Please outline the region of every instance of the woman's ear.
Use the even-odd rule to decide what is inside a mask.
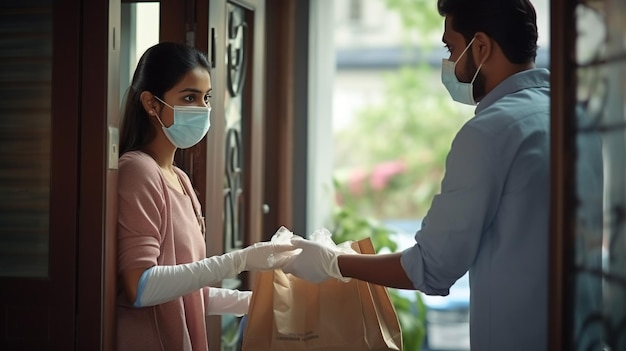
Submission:
[[[155,99],[153,94],[147,91],[143,91],[140,95],[140,99],[143,107],[148,114],[148,115],[153,116],[156,114],[157,107],[159,106],[156,99]]]
[[[493,42],[491,38],[487,34],[483,32],[479,32],[475,34],[475,41],[473,45],[474,47],[475,61],[479,65],[483,64],[488,61],[492,53],[493,47]]]

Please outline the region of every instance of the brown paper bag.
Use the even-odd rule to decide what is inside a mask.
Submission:
[[[288,351],[311,350],[337,351],[380,350],[402,350],[401,332],[396,312],[385,287],[380,286],[353,279],[346,283],[333,278],[319,284],[314,284],[285,273],[281,270],[258,272],[244,334],[242,350],[247,351]],[[368,238],[352,244],[355,251],[363,253],[375,253],[371,242]]]

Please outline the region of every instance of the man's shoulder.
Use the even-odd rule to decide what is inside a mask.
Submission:
[[[538,116],[549,116],[550,112],[550,87],[531,87],[517,90],[507,93],[483,109],[478,110],[476,114],[477,120],[486,119],[497,117],[508,116],[512,118],[531,115]]]
[[[538,130],[548,130],[550,118],[550,96],[543,93],[530,93],[527,91],[521,90],[504,96],[496,102],[478,112],[473,118],[468,121],[464,128],[471,128],[479,131],[489,137],[498,139],[501,138],[508,138],[510,134],[519,132],[522,129],[530,133],[531,129]]]
[[[542,103],[549,104],[550,98],[550,78],[549,71],[542,69],[530,69],[513,74],[504,79],[493,88],[487,94],[480,102],[476,110],[477,114],[481,113],[485,110],[494,108],[505,108],[514,112],[530,106],[530,105]]]

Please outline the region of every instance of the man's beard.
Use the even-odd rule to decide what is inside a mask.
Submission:
[[[473,84],[473,93],[474,99],[477,103],[486,95],[485,78],[481,70],[476,77]],[[478,68],[478,67],[474,61],[473,56],[470,51],[468,53],[465,66],[465,74],[461,77],[460,81],[466,83],[470,83],[472,79]]]

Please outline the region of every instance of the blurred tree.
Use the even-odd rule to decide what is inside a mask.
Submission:
[[[335,154],[336,165],[337,194],[339,204],[354,209],[362,215],[377,218],[423,218],[434,195],[439,191],[446,156],[455,133],[471,114],[471,110],[453,102],[440,81],[440,66],[433,67],[429,62],[423,61],[417,64],[403,66],[386,74],[385,85],[382,89],[383,98],[381,103],[363,106],[349,128],[337,131],[334,136]],[[406,54],[411,55],[418,48],[425,55],[441,37],[443,22],[432,0],[385,0],[389,9],[398,12],[404,26]]]

